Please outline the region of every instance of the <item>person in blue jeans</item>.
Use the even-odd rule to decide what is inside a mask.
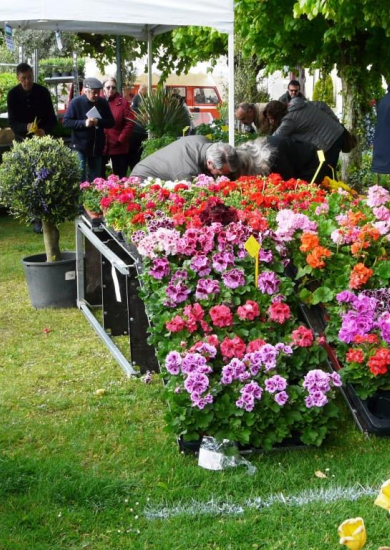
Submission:
[[[82,181],[87,181],[91,182],[96,178],[101,176],[103,157],[103,153],[105,142],[105,135],[104,128],[113,128],[115,121],[108,103],[106,99],[100,95],[102,84],[97,78],[86,78],[83,84],[84,93],[80,96],[72,99],[63,120],[63,126],[72,129],[71,148],[77,152],[80,159],[82,170]]]

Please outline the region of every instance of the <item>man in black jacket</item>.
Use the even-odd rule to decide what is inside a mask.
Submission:
[[[271,173],[279,173],[286,182],[291,178],[303,180],[310,183],[316,173],[319,163],[317,152],[317,148],[311,143],[298,141],[287,138],[282,138],[269,136],[250,141],[245,142],[236,148],[239,158],[240,167],[235,176],[238,177],[242,175],[257,175],[266,176]],[[315,181],[318,183],[322,180],[322,175],[318,174]]]
[[[305,99],[305,96],[301,93],[300,88],[300,84],[298,80],[291,80],[288,85],[288,89],[287,90],[278,100],[282,102],[282,103],[289,104],[291,100],[295,97],[300,97],[304,99]]]
[[[20,83],[9,91],[7,97],[9,124],[15,135],[16,141],[22,141],[28,137],[33,137],[33,133],[29,134],[35,118],[39,128],[34,133],[38,136],[43,136],[52,132],[57,122],[50,94],[46,88],[38,84],[33,82],[33,70],[27,63],[21,63],[16,67],[17,80]]]
[[[84,82],[85,94],[74,98],[70,103],[63,120],[63,126],[72,129],[72,133],[71,148],[77,152],[79,156],[82,168],[82,178],[91,182],[96,178],[101,176],[102,170],[103,153],[105,142],[105,136],[104,129],[113,127],[115,122],[108,103],[106,99],[100,96],[100,91],[102,88],[102,84],[97,78],[87,78]]]
[[[33,69],[26,63],[20,63],[16,68],[16,73],[19,84],[9,91],[7,97],[7,101],[9,124],[15,136],[15,140],[19,142],[35,135],[41,137],[51,133],[57,123],[57,120],[49,91],[44,87],[34,82],[33,77]],[[40,220],[34,220],[33,231],[36,233],[42,233],[42,224]]]

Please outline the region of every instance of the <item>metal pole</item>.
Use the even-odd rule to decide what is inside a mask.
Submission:
[[[23,46],[19,46],[19,63],[22,63],[23,61],[24,55]]]
[[[76,97],[80,95],[79,81],[78,72],[78,65],[77,52],[73,50],[73,73],[74,77],[73,84],[73,97]]]
[[[117,88],[118,92],[122,94],[123,83],[122,78],[121,47],[120,35],[116,35],[116,54],[117,76]]]
[[[148,94],[150,95],[152,92],[152,74],[153,64],[152,47],[152,43],[153,37],[151,33],[149,28],[148,27],[147,38],[147,43],[148,65]]]
[[[228,90],[229,92],[228,102],[229,134],[229,144],[234,146],[235,142],[235,137],[234,132],[235,128],[234,113],[234,100],[235,102],[234,93],[234,32],[230,32],[228,36],[228,56],[229,78]]]
[[[38,60],[38,50],[36,49],[34,49],[33,59],[33,63],[34,79],[36,83],[38,80],[39,73]]]

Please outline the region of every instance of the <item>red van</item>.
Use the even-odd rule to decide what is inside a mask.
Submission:
[[[207,86],[199,85],[195,86],[189,85],[168,85],[165,87],[173,92],[179,94],[184,98],[186,103],[194,117],[194,122],[195,126],[204,123],[209,124],[215,119],[221,118],[217,108],[222,102],[220,95],[216,86]],[[130,88],[124,88],[123,95],[131,102],[133,97],[137,92],[140,85],[137,84]]]

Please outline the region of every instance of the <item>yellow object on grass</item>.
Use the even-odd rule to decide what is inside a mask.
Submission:
[[[344,545],[351,550],[359,550],[365,546],[367,538],[366,535],[366,531],[364,521],[361,517],[356,517],[358,518],[349,519],[343,522],[338,528],[338,533],[340,537],[340,544]]]
[[[375,504],[389,511],[390,514],[390,479],[388,480],[382,484],[379,494],[374,502],[374,504]]]

